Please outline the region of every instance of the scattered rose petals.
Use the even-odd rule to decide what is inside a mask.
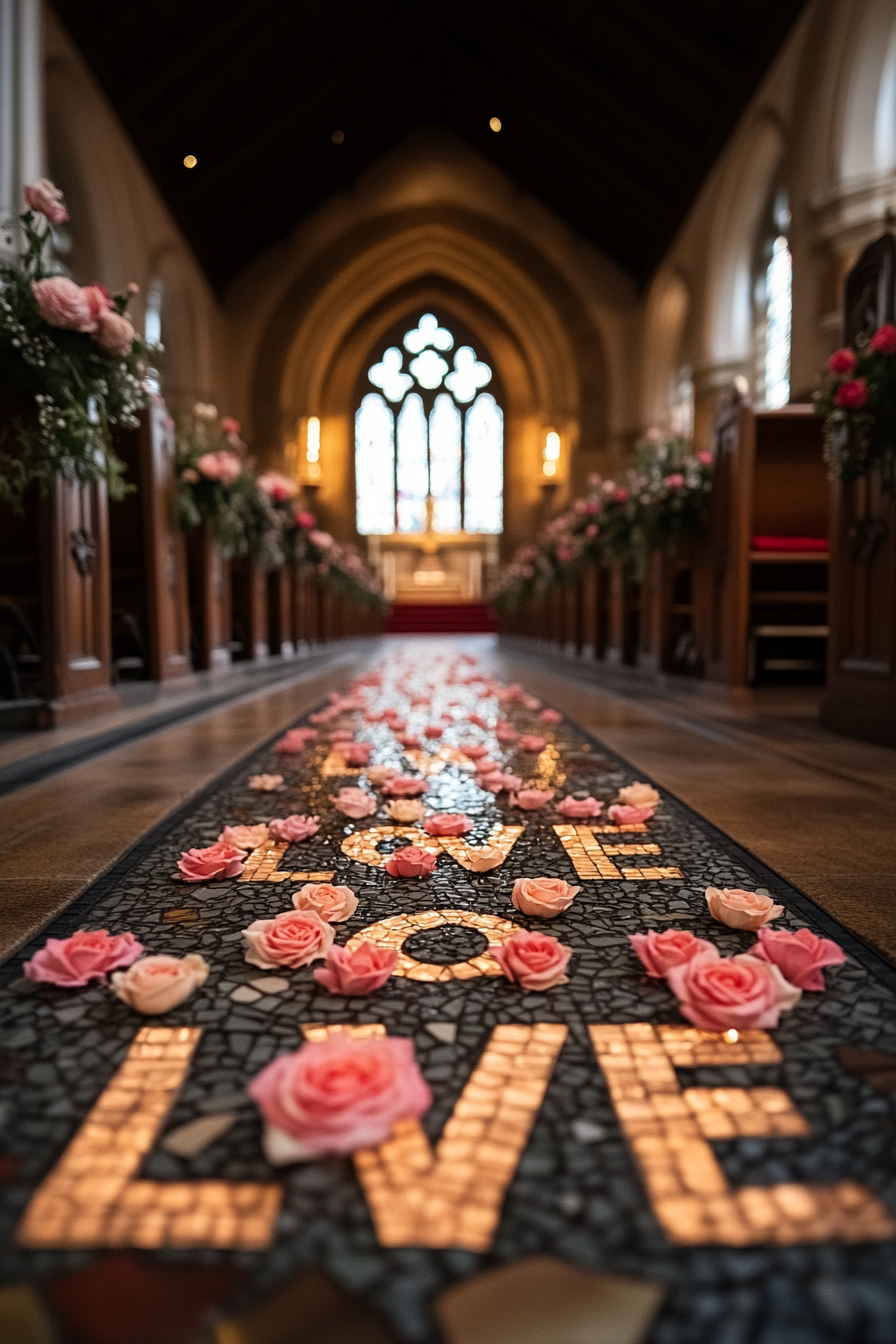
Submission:
[[[218,843],[243,850],[250,851],[263,844],[269,839],[269,826],[263,822],[255,825],[247,825],[225,826],[218,838]]]
[[[105,983],[108,973],[115,968],[128,966],[144,953],[143,945],[129,932],[111,936],[106,929],[91,931],[79,930],[65,939],[50,938],[22,968],[23,974],[32,981],[44,982],[67,988],[84,987],[92,978]]]
[[[325,956],[334,939],[334,930],[314,909],[285,911],[271,919],[258,919],[241,931],[248,948],[245,954],[246,962],[264,969],[286,966],[295,969]]]
[[[473,820],[463,813],[434,813],[423,822],[423,828],[430,836],[460,836],[469,832],[474,826]]]
[[[557,811],[561,814],[568,817],[578,818],[597,817],[603,809],[603,803],[590,796],[583,799],[567,795],[557,806]]]
[[[435,724],[430,724],[424,728],[424,736],[429,739],[437,739],[442,736],[444,730],[442,726]]]
[[[319,816],[314,816],[299,814],[293,814],[285,818],[274,819],[269,824],[269,830],[272,837],[279,841],[286,841],[294,843],[308,839],[319,831]]]
[[[396,799],[387,803],[385,809],[388,815],[394,820],[401,823],[409,823],[422,820],[425,815],[425,806],[420,799]]]
[[[732,928],[751,930],[779,917],[784,913],[784,907],[775,904],[769,896],[740,889],[719,889],[710,886],[704,893],[712,917]]]
[[[539,719],[546,724],[556,725],[562,722],[563,716],[560,712],[552,708],[544,708],[539,715]]]
[[[272,792],[277,790],[283,784],[284,778],[281,774],[260,774],[249,777],[248,783],[248,787],[256,791],[267,792]]]
[[[245,851],[231,845],[219,842],[203,848],[194,848],[182,853],[176,865],[187,882],[204,882],[219,878],[233,878],[241,873],[247,856]]]
[[[339,790],[337,794],[330,796],[331,801],[336,809],[352,819],[356,819],[375,814],[378,805],[376,799],[361,788],[355,787],[344,787]]]
[[[206,980],[210,969],[205,960],[197,954],[188,954],[182,958],[162,954],[142,957],[123,971],[112,973],[111,984],[114,994],[134,1010],[145,1015],[161,1014],[169,1011],[183,1002]]]
[[[432,874],[437,860],[438,855],[411,844],[397,851],[387,859],[384,865],[385,870],[390,876],[404,878],[428,877]]]
[[[409,797],[422,794],[428,791],[429,785],[425,779],[414,777],[397,775],[389,779],[382,787],[382,792],[388,796],[397,797]]]
[[[325,967],[315,969],[313,973],[314,979],[325,986],[330,993],[348,996],[367,995],[382,987],[390,977],[398,959],[398,950],[385,948],[365,941],[352,951],[335,944],[329,949]]]
[[[470,759],[473,760],[487,756],[488,752],[487,745],[469,742],[459,744],[459,750]]]
[[[543,878],[519,878],[514,883],[511,898],[513,905],[525,915],[553,918],[565,911],[571,904],[580,887],[571,885],[562,879]]]
[[[562,944],[555,938],[542,933],[530,932],[521,929],[500,946],[492,946],[489,951],[499,963],[506,977],[527,991],[543,991],[565,982],[568,978],[565,973],[573,949]]]
[[[757,932],[759,942],[749,950],[749,955],[775,964],[789,983],[803,990],[820,992],[825,989],[823,967],[843,964],[846,959],[845,953],[834,940],[817,936],[806,927],[793,932],[760,927]]]
[[[468,722],[485,730],[488,726],[488,722],[483,717],[476,713],[472,713],[467,716],[467,722]]]
[[[372,744],[353,742],[342,745],[341,752],[347,766],[356,767],[366,766],[373,748]]]
[[[316,739],[318,735],[317,730],[310,728],[300,728],[289,729],[275,744],[275,749],[279,752],[285,754],[297,754],[302,752],[310,741]]]
[[[365,773],[369,783],[375,786],[380,786],[399,773],[397,767],[390,765],[374,765],[367,768]]]
[[[660,801],[660,795],[652,786],[639,782],[619,789],[617,799],[618,803],[633,807],[656,807]]]
[[[547,804],[554,796],[554,790],[530,788],[528,789],[520,789],[510,795],[510,805],[525,810],[535,810]]]
[[[721,958],[703,954],[667,970],[666,980],[679,1002],[681,1014],[700,1029],[718,1032],[734,1029],[772,1028],[777,1026],[780,1012],[791,1010],[803,992],[785,980],[777,966],[748,955]]]
[[[252,1080],[248,1090],[265,1120],[264,1150],[269,1161],[278,1166],[326,1153],[349,1153],[357,1149],[374,1147],[388,1138],[396,1121],[421,1117],[431,1106],[432,1095],[415,1061],[413,1041],[403,1037],[373,1037],[357,1040],[340,1031],[325,1041],[305,1043],[299,1051],[277,1058]]]
[[[518,737],[518,731],[511,725],[503,725],[499,724],[495,730],[495,735],[498,741],[503,744],[509,744],[515,742]]]
[[[528,752],[539,752],[543,750],[546,744],[546,738],[532,734],[525,734],[519,738],[518,746],[520,750]]]
[[[542,703],[537,697],[527,694],[523,694],[520,698],[522,706],[527,710],[531,712],[537,711],[541,709]]]
[[[335,886],[329,883],[306,883],[293,894],[293,905],[296,910],[311,910],[316,912],[324,922],[332,924],[342,922],[351,916],[357,908],[358,900],[352,889],[346,886]]]
[[[404,733],[398,737],[399,743],[405,748],[416,748],[420,746],[420,739],[418,735],[413,733]]]
[[[696,937],[691,931],[668,929],[661,932],[651,930],[647,932],[628,935],[635,951],[648,975],[653,978],[664,978],[671,967],[681,965],[699,955],[719,957],[718,951],[712,943]]]

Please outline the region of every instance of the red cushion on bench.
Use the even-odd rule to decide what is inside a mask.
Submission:
[[[828,540],[823,538],[795,536],[775,536],[759,535],[753,537],[753,549],[763,551],[787,551],[826,552],[830,549]]]

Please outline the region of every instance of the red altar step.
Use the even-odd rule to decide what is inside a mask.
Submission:
[[[496,630],[494,612],[485,601],[462,603],[394,603],[387,619],[385,630],[389,634],[418,633],[487,633]]]

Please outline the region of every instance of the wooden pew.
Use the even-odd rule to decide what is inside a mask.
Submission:
[[[207,526],[201,526],[187,534],[186,540],[192,660],[194,669],[216,671],[227,667],[231,664],[230,635],[231,630],[229,564],[222,555],[220,546]]]
[[[234,661],[265,661],[269,655],[268,632],[268,578],[255,556],[247,555],[233,559],[230,565],[231,599],[231,649]]]

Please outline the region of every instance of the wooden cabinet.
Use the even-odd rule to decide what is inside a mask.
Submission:
[[[230,648],[234,661],[265,661],[269,656],[268,633],[268,579],[255,556],[247,555],[235,559],[230,563],[231,603],[231,627]]]

